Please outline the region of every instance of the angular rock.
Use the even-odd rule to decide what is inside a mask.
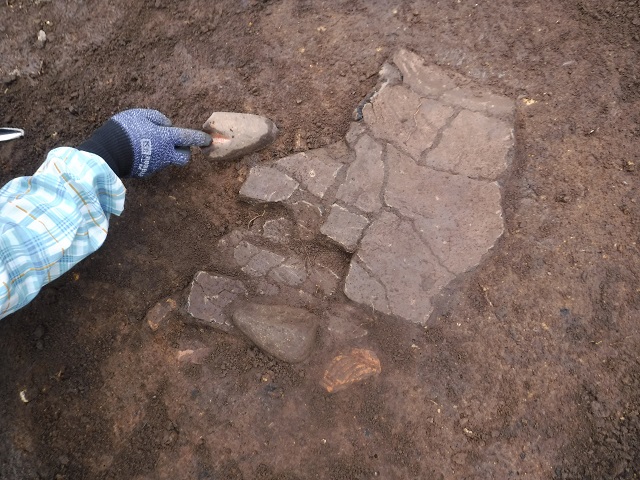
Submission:
[[[303,361],[310,355],[315,343],[318,324],[318,318],[314,315],[303,309],[282,305],[271,305],[247,304],[241,306],[233,312],[233,321],[238,328],[261,349],[280,360],[291,363],[297,363]]]
[[[515,102],[509,98],[501,95],[496,95],[488,92],[478,93],[466,88],[455,88],[448,91],[444,92],[441,98],[442,102],[461,107],[465,109],[488,114],[494,116],[508,118],[510,119],[513,115],[515,110]]]
[[[282,244],[288,244],[292,237],[293,229],[293,225],[291,221],[282,217],[280,218],[265,221],[262,230],[262,235],[271,241]]]
[[[354,257],[351,262],[350,267],[345,282],[344,291],[348,298],[365,306],[384,313],[391,313],[384,285],[361,266],[356,257]]]
[[[404,216],[412,219],[416,230],[442,264],[451,272],[459,274],[478,264],[482,256],[492,247],[503,232],[503,224],[499,186],[494,182],[485,182],[473,180],[463,176],[444,173],[416,165],[411,159],[390,146],[387,157],[389,175],[384,198],[387,205],[395,209]]]
[[[252,258],[258,254],[261,250],[260,248],[250,243],[245,240],[241,240],[234,249],[233,254],[234,259],[239,266],[243,266],[247,264]]]
[[[324,149],[319,149],[308,153],[304,152],[280,159],[276,164],[284,169],[308,191],[319,198],[323,198],[327,190],[335,181],[338,172],[343,165],[335,161],[328,155]]]
[[[264,278],[260,278],[256,283],[255,290],[258,295],[267,296],[274,296],[280,294],[280,289],[278,286]]]
[[[427,155],[424,164],[433,168],[463,175],[472,178],[478,178],[495,180],[507,167],[509,150],[514,146],[512,128],[506,122],[483,115],[479,113],[463,110],[444,131],[439,145]]]
[[[327,296],[333,295],[337,291],[341,277],[330,268],[321,264],[317,264],[310,268],[308,283],[310,283],[310,287],[308,291],[313,294],[320,292]]]
[[[306,266],[303,260],[297,257],[292,257],[270,271],[269,277],[277,283],[285,284],[291,286],[299,286],[306,280],[307,276]]]
[[[355,146],[356,158],[350,165],[344,182],[338,189],[337,197],[348,205],[352,205],[365,212],[376,212],[381,208],[380,194],[384,179],[384,165],[382,161],[382,147],[368,135],[362,135]]]
[[[353,300],[368,306],[372,306],[368,299],[379,297],[381,288],[386,293],[387,311],[402,318],[418,323],[425,324],[432,310],[431,298],[452,279],[453,275],[444,269],[408,221],[401,219],[390,213],[384,212],[371,225],[361,241],[357,257],[373,276],[369,276],[369,282],[361,282],[359,292],[352,287],[354,282],[349,277],[358,272],[354,267],[353,261],[345,289],[345,293]]]
[[[232,302],[247,295],[247,291],[243,283],[238,280],[232,278],[200,271],[196,275],[193,280],[187,304],[187,312],[195,318],[200,320],[211,326],[229,333],[233,328],[227,308]]]
[[[369,224],[369,220],[365,217],[361,215],[353,213],[340,205],[334,204],[331,208],[329,215],[327,219],[320,229],[321,233],[330,238],[340,245],[348,252],[354,252],[362,235],[364,228]]]
[[[288,207],[295,219],[299,237],[303,240],[312,240],[319,232],[322,221],[323,212],[320,206],[311,203],[304,200],[288,203],[287,204]]]
[[[362,135],[367,132],[367,130],[364,123],[360,122],[352,122],[348,131],[345,136],[345,140],[348,146],[353,149]]]
[[[342,164],[347,164],[352,162],[355,158],[353,150],[348,146],[347,142],[343,140],[329,145],[322,149],[333,159],[338,162]]]
[[[437,98],[445,91],[455,87],[456,85],[452,77],[447,74],[443,69],[435,66],[425,65],[424,59],[412,52],[403,49],[394,54],[393,61],[403,75],[403,83],[419,95]]]
[[[252,257],[242,268],[242,271],[251,276],[258,277],[266,275],[271,269],[282,263],[286,258],[272,251],[260,249],[257,254]]]
[[[413,157],[418,159],[424,151],[431,147],[440,129],[454,113],[454,109],[435,100],[422,99],[414,92],[403,86],[399,85],[384,90],[377,96],[372,104],[368,104],[363,110],[364,120],[371,128],[376,138],[381,138],[403,149]]]
[[[166,323],[169,314],[177,309],[177,302],[172,298],[168,298],[158,303],[146,314],[145,320],[152,331],[155,331]]]
[[[274,168],[263,166],[256,166],[251,169],[247,178],[240,191],[240,196],[248,201],[265,203],[266,202],[280,202],[290,198],[292,194],[296,191],[299,185],[294,179]]]
[[[203,130],[211,135],[213,140],[210,147],[203,148],[204,154],[215,160],[232,160],[252,153],[265,147],[275,140],[278,133],[277,127],[271,120],[257,115],[227,112],[214,112],[203,126]]]

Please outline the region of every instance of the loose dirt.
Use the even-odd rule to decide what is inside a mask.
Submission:
[[[182,478],[269,479],[462,478],[638,478],[640,470],[640,286],[639,226],[640,94],[640,2],[626,0],[507,1],[205,0],[98,1],[8,0],[0,6],[0,123],[26,129],[26,139],[0,145],[0,180],[33,173],[51,147],[78,144],[112,114],[129,107],[156,107],[182,126],[198,128],[213,110],[255,113],[273,118],[282,134],[271,148],[238,162],[214,164],[197,152],[188,167],[169,169],[147,180],[128,180],[126,213],[112,221],[108,240],[98,252],[47,288],[28,306],[0,323],[0,479]],[[383,369],[380,375],[331,395],[319,386],[321,367],[310,362],[291,366],[264,355],[243,338],[200,327],[178,309],[167,325],[153,333],[143,318],[157,302],[187,289],[196,271],[212,268],[217,240],[231,229],[248,223],[265,210],[242,203],[237,194],[249,165],[339,141],[345,134],[355,107],[375,85],[381,64],[401,47],[517,100],[516,151],[510,174],[502,184],[506,231],[491,255],[447,290],[425,328],[376,316],[366,327]],[[207,357],[181,363],[176,353],[195,346],[211,349]]]

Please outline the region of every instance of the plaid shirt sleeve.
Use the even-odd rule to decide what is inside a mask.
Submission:
[[[0,318],[7,316],[30,302],[37,294],[43,285],[57,278],[101,246],[106,237],[110,214],[120,215],[124,207],[125,188],[120,180],[99,156],[72,148],[62,147],[51,151],[42,165],[33,176],[16,178],[0,189]]]

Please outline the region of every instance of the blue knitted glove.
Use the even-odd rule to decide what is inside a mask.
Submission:
[[[158,111],[147,109],[131,109],[116,114],[95,132],[90,139],[80,145],[79,149],[94,153],[102,157],[119,177],[146,177],[170,165],[184,165],[190,160],[190,146],[208,146],[213,141],[209,135],[201,131],[172,127],[169,119]]]

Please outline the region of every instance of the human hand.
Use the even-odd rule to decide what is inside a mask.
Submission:
[[[173,127],[170,120],[159,111],[148,109],[130,109],[117,114],[100,127],[88,141],[83,143],[79,148],[100,155],[119,176],[146,177],[170,165],[184,165],[190,160],[190,146],[209,146],[212,140],[208,134],[195,130]]]

